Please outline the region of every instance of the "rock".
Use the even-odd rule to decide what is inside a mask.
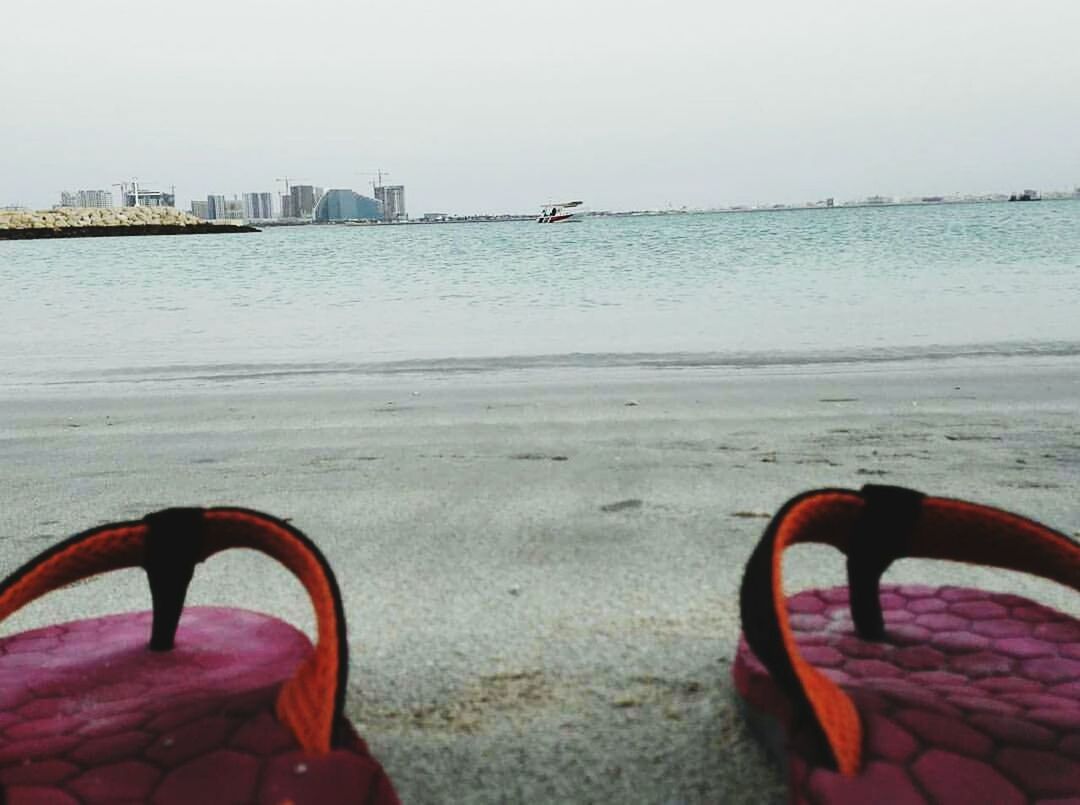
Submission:
[[[137,234],[161,234],[171,233],[257,231],[249,227],[226,226],[208,229],[208,224],[187,213],[172,208],[141,207],[137,208],[57,208],[50,210],[31,212],[20,211],[0,212],[0,228],[5,239],[35,237],[95,236],[111,234],[108,230],[118,228],[145,228]],[[42,229],[55,230],[60,234],[16,234],[24,230],[28,232]],[[122,234],[136,234],[131,231]]]

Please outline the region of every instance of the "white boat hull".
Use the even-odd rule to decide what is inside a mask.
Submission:
[[[583,212],[581,200],[556,204],[549,204],[542,208],[540,215],[536,220],[537,223],[567,223],[572,221],[581,220],[580,214]]]

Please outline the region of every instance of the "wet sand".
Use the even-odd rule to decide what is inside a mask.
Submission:
[[[763,802],[784,797],[779,773],[748,737],[734,702],[729,670],[738,637],[737,592],[742,566],[771,514],[790,496],[809,487],[894,483],[1014,509],[1074,535],[1080,532],[1080,361],[1060,358],[741,371],[605,371],[452,376],[400,375],[307,389],[293,382],[217,384],[201,388],[139,388],[8,392],[0,401],[0,536],[4,574],[60,537],[105,521],[134,518],[169,504],[239,504],[287,517],[320,544],[337,571],[346,601],[352,658],[348,713],[390,772],[405,802]],[[189,602],[234,604],[274,612],[311,630],[311,616],[300,586],[264,558],[235,551],[198,568]],[[4,633],[92,614],[146,608],[150,600],[141,571],[126,571],[85,583],[36,603],[4,624]],[[908,560],[889,571],[889,580],[967,583],[1025,594],[1070,612],[1080,612],[1074,593],[1012,573]],[[843,559],[827,548],[799,548],[787,561],[791,589],[843,582]]]

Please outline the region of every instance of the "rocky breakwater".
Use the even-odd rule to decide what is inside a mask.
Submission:
[[[24,239],[178,234],[221,234],[241,232],[259,232],[255,228],[243,225],[211,223],[170,207],[125,207],[121,208],[58,208],[46,211],[0,211],[0,239]]]

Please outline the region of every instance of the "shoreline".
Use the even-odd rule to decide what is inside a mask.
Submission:
[[[772,512],[791,496],[811,487],[893,483],[1015,510],[1080,537],[1080,501],[1074,493],[1080,454],[1080,361],[1061,358],[1023,366],[1014,361],[830,372],[620,372],[488,379],[473,376],[391,375],[338,387],[293,387],[279,382],[131,395],[1,398],[3,573],[69,533],[170,505],[240,504],[289,518],[319,545],[338,574],[349,623],[351,671],[346,713],[386,767],[405,802],[774,802],[785,797],[780,774],[749,736],[734,701],[729,669],[739,631],[737,593],[742,567]],[[312,615],[299,585],[263,558],[232,551],[197,570],[189,601],[269,611],[311,631]],[[58,621],[148,606],[143,573],[130,571],[98,578],[37,602],[4,623],[5,634]],[[887,581],[965,584],[1017,592],[1075,615],[1080,609],[1072,591],[1019,574],[907,559],[888,572]],[[843,559],[831,550],[804,546],[791,554],[790,590],[844,583]]]

